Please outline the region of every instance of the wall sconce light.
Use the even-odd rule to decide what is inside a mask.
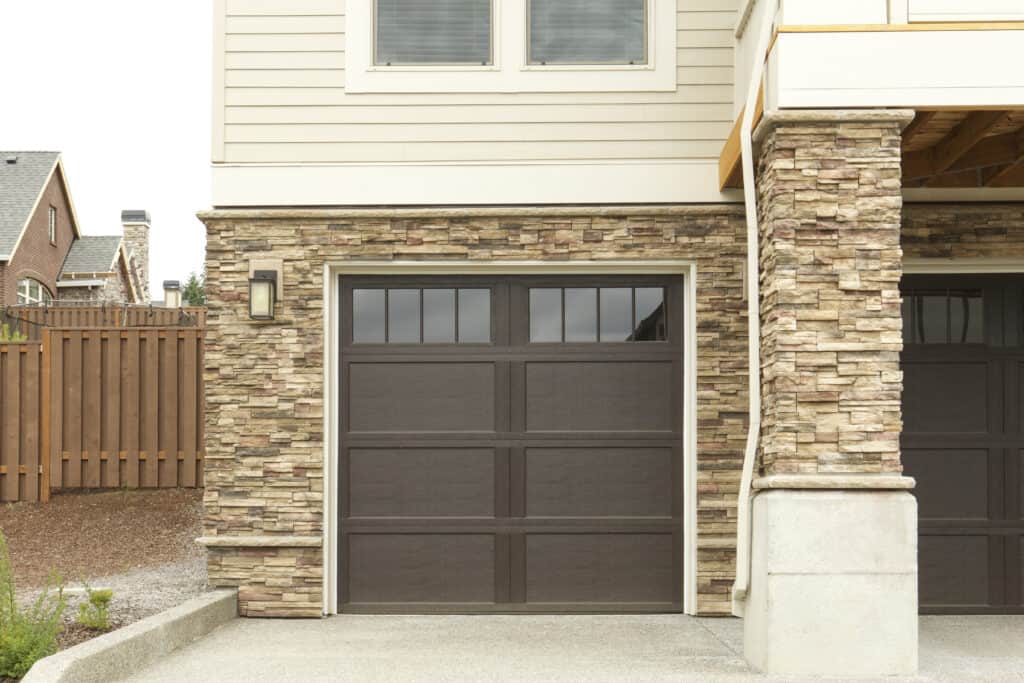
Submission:
[[[255,270],[249,282],[250,318],[254,320],[274,320],[274,316],[277,288],[277,272],[273,270]]]
[[[176,309],[181,307],[182,298],[181,297],[181,286],[179,281],[163,281],[164,297],[164,304],[166,308]]]

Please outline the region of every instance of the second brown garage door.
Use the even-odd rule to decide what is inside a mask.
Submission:
[[[905,348],[902,360],[904,376],[902,455],[906,473],[916,479],[919,511],[919,566],[921,610],[927,613],[1024,613],[1024,487],[1021,476],[1024,451],[1024,280],[1018,276],[907,276],[903,283]]]
[[[344,278],[341,286],[340,607],[345,612],[669,612],[682,610],[682,485],[683,347],[682,282],[677,278],[641,277],[570,278]]]

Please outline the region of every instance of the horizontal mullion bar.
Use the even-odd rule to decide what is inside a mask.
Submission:
[[[503,433],[458,434],[444,433],[415,433],[393,434],[369,433],[350,433],[342,438],[341,447],[346,448],[403,447],[413,448],[429,446],[470,447],[474,448],[485,447],[504,448],[520,446],[535,447],[544,447],[549,445],[554,447],[575,446],[587,448],[598,448],[606,446],[622,447],[642,443],[643,447],[672,447],[678,444],[682,437],[681,433],[651,432],[630,433],[626,432],[592,433],[582,436],[578,433],[566,432],[561,433],[527,434]]]
[[[656,534],[672,535],[681,529],[682,520],[677,518],[640,518],[636,519],[570,518],[559,519],[545,518],[484,518],[480,519],[462,518],[345,518],[342,523],[342,535],[377,534],[483,534],[494,535],[527,534]]]
[[[637,350],[617,348],[598,351],[594,348],[553,351],[549,349],[536,351],[508,350],[469,348],[432,348],[425,346],[415,350],[397,349],[392,351],[370,350],[342,350],[342,359],[347,362],[377,363],[394,362],[449,362],[453,359],[478,362],[527,361],[539,362],[625,360],[644,362],[671,361],[679,358],[683,347],[672,347],[656,350]]]

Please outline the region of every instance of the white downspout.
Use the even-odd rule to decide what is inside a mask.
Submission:
[[[749,422],[737,511],[737,554],[736,577],[732,591],[732,611],[735,616],[742,616],[750,581],[751,543],[751,490],[761,427],[761,388],[759,250],[759,233],[756,177],[753,144],[753,130],[755,113],[764,75],[766,55],[772,35],[776,14],[774,10],[765,12],[757,44],[740,131],[745,208],[747,229],[747,274],[749,398]]]

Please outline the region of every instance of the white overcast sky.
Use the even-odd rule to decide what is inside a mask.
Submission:
[[[206,232],[194,214],[210,205],[210,127],[211,53],[209,0],[180,0],[172,3],[153,0],[0,0],[0,150],[61,150],[74,202],[84,234],[119,234],[121,209],[148,209],[152,215],[150,285],[155,298],[162,298],[162,281],[173,279],[185,280],[190,271],[202,269]]]

